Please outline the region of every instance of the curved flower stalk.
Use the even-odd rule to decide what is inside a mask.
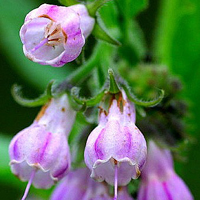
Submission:
[[[104,111],[101,110],[100,114],[99,125],[93,130],[89,136],[87,141],[84,155],[86,164],[92,172],[90,176],[100,182],[105,180],[108,184],[115,185],[115,199],[117,199],[117,185],[123,186],[127,185],[131,179],[135,179],[139,176],[142,169],[145,163],[146,159],[146,142],[142,134],[136,126],[135,123],[135,109],[133,104],[129,102],[123,91],[122,95],[122,99],[117,101],[116,99],[113,100],[109,109],[108,114]],[[123,110],[121,110],[121,105],[122,103]]]
[[[175,172],[173,168],[173,162],[172,157],[170,151],[165,149],[161,149],[152,141],[149,142],[148,151],[147,162],[143,171],[142,172],[142,176],[141,187],[140,185],[138,200],[189,200],[193,200],[192,194],[190,192],[188,188],[183,181]]]
[[[70,62],[77,58],[81,51],[83,46],[84,46],[86,37],[90,34],[93,28],[95,22],[94,18],[90,17],[87,10],[85,6],[80,4],[68,7],[52,5],[44,4],[38,8],[33,10],[26,16],[24,25],[21,27],[20,34],[21,40],[23,44],[23,50],[25,55],[31,60],[40,64],[45,65],[50,65],[56,67],[62,66],[66,63]]]
[[[70,168],[71,161],[70,160],[70,153],[67,138],[70,131],[74,122],[75,116],[75,111],[71,108],[69,104],[67,95],[65,94],[58,98],[53,98],[50,102],[43,106],[40,112],[34,121],[33,124],[18,133],[12,140],[9,147],[10,163],[12,172],[17,176],[23,181],[29,180],[25,194],[23,200],[28,192],[30,185],[33,184],[37,188],[48,188],[52,186],[54,182],[59,180],[67,174]]]
[[[104,183],[99,183],[90,178],[90,172],[88,168],[81,168],[74,171],[69,172],[69,173],[59,184],[54,191],[50,199],[51,200],[80,200],[113,200],[113,196],[112,198],[108,193],[108,189],[106,184]],[[129,195],[126,188],[124,188],[124,187],[120,189],[119,194],[119,199],[128,200],[133,200]]]

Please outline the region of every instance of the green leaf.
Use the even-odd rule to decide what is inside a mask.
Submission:
[[[96,0],[92,2],[87,4],[88,11],[90,15],[90,16],[95,17],[97,12],[99,9],[100,8],[108,2],[112,0]]]
[[[160,90],[159,89],[160,93],[155,99],[147,101],[142,100],[137,98],[132,92],[129,86],[124,82],[122,85],[123,88],[126,93],[127,97],[128,95],[129,100],[133,102],[137,105],[143,106],[146,107],[153,107],[160,103],[164,97],[164,90]]]
[[[96,38],[104,41],[117,46],[121,45],[120,42],[110,36],[104,28],[101,27],[103,26],[98,23],[100,23],[98,20],[97,24],[96,22],[93,30],[92,33]]]
[[[103,26],[101,27],[106,27],[106,30],[108,30],[109,35],[118,40],[123,33],[120,29],[120,24],[121,20],[119,20],[120,18],[120,14],[115,1],[110,1],[105,5],[107,6],[103,6],[99,11],[97,17],[97,21]],[[101,23],[102,22],[104,23]]]
[[[148,0],[117,0],[117,2],[120,8],[121,8],[121,13],[122,11],[123,15],[127,17],[127,18],[136,16],[138,13],[142,11],[146,8],[147,8],[148,4]]]
[[[75,0],[59,0],[60,3],[66,6],[71,6],[72,5],[79,4],[81,3]]]
[[[184,82],[184,91],[182,94],[183,97],[188,99],[191,103],[191,109],[190,109],[192,117],[187,120],[187,125],[194,128],[190,128],[189,131],[196,139],[198,141],[200,140],[200,133],[199,135],[200,125],[199,121],[200,117],[200,108],[199,103],[200,95],[199,91],[200,81],[200,58],[199,54],[200,50],[200,39],[199,35],[200,31],[200,0],[163,0],[161,6],[161,11],[157,17],[158,21],[155,40],[154,43],[154,52],[160,62],[168,66],[173,73],[177,74],[181,77]],[[196,159],[199,155],[200,144],[199,142],[192,146],[188,155],[188,160],[183,167],[181,166],[182,171],[181,175],[190,187],[195,199],[198,199],[200,195],[200,191],[198,186],[199,182],[200,170],[196,167],[200,165],[200,160]],[[188,168],[192,173],[196,175],[194,177],[188,172]],[[180,173],[180,166],[179,171]]]
[[[53,96],[52,93],[52,88],[54,81],[51,81],[48,85],[45,91],[42,95],[35,99],[28,99],[23,97],[22,91],[22,87],[18,85],[17,84],[13,85],[11,92],[16,102],[23,106],[29,107],[33,107],[40,106],[44,104]]]
[[[141,29],[136,21],[130,18],[131,19],[125,19],[121,24],[121,31],[125,32],[124,33],[123,38],[119,41],[121,41],[123,45],[121,45],[120,50],[121,56],[125,58],[125,60],[129,61],[131,65],[138,63],[145,55],[147,51],[147,46],[145,40],[144,35]]]

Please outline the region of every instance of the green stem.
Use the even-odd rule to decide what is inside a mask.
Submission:
[[[77,85],[78,82],[82,81],[87,78],[87,77],[90,73],[96,66],[96,63],[97,65],[99,59],[99,55],[103,50],[103,44],[99,42],[95,48],[93,53],[89,60],[79,68],[75,71],[70,74],[67,78],[56,87],[55,86],[54,90],[56,93],[60,93],[64,91],[69,90],[75,85]]]
[[[97,45],[92,56],[91,57],[83,66],[79,68],[70,75],[67,79],[67,81],[73,84],[75,84],[81,80],[87,78],[87,77],[93,68],[95,68],[97,62],[99,58],[99,53],[104,49],[100,48],[103,46],[101,44],[97,44]]]

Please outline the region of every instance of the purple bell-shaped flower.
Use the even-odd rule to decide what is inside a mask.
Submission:
[[[159,148],[153,141],[150,141],[148,147],[148,151],[147,162],[142,173],[142,178],[140,187],[139,192],[138,200],[193,200],[192,194],[190,192],[188,188],[183,181],[175,172],[173,168],[173,162],[171,154],[169,150]]]
[[[145,163],[146,159],[146,142],[142,134],[135,124],[135,112],[134,105],[128,100],[122,91],[122,100],[113,99],[107,115],[105,111],[101,110],[100,114],[99,125],[93,130],[89,136],[86,144],[84,156],[85,156],[85,162],[88,167],[92,172],[91,177],[99,181],[105,181],[110,184],[115,186],[115,196],[117,200],[117,185],[124,186],[128,184],[131,179],[135,179],[139,176],[142,169]]]
[[[51,200],[92,200],[92,199],[100,196],[104,197],[108,197],[106,196],[107,192],[107,189],[105,185],[101,183],[96,182],[90,178],[90,173],[89,169],[85,168],[81,168],[74,171],[69,172],[69,173],[59,184],[54,191],[51,197]]]
[[[77,58],[81,51],[85,43],[85,39],[91,32],[93,28],[95,22],[94,18],[90,17],[88,13],[87,8],[83,5],[79,4],[68,7],[52,5],[44,4],[38,8],[31,11],[26,17],[25,22],[20,31],[20,35],[23,46],[23,50],[25,55],[31,60],[35,62],[39,63],[43,65],[50,65],[55,67],[59,67],[67,63],[72,61]]]
[[[81,168],[74,171],[69,172],[69,174],[61,181],[53,192],[53,193],[50,199],[53,200],[113,200],[113,196],[112,198],[108,193],[108,189],[106,183],[99,183],[90,178],[90,173],[89,169],[85,168]],[[118,196],[120,200],[133,200],[128,193],[126,187],[121,187],[123,188],[120,188]]]
[[[68,98],[66,94],[62,96],[57,98],[52,98],[50,102],[43,106],[40,112],[34,121],[33,124],[18,133],[12,140],[9,147],[10,163],[12,172],[17,176],[23,181],[29,180],[28,186],[23,199],[24,199],[28,191],[31,184],[38,188],[48,188],[52,186],[54,182],[59,180],[66,175],[70,168],[71,161],[70,160],[70,153],[67,138],[74,122],[75,117],[76,113],[69,105]]]

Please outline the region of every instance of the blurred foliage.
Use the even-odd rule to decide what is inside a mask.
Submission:
[[[120,73],[131,82],[136,83],[130,86],[135,89],[136,93],[142,97],[153,97],[155,89],[149,90],[146,86],[164,87],[167,92],[171,90],[170,85],[163,85],[166,78],[165,74],[161,74],[166,70],[162,66],[168,67],[168,71],[181,79],[183,84],[183,90],[178,94],[176,94],[178,98],[186,99],[190,104],[190,112],[192,115],[187,118],[187,122],[188,130],[197,141],[200,139],[200,124],[198,120],[200,117],[200,107],[198,104],[200,97],[199,89],[200,85],[200,39],[199,35],[200,29],[200,1],[196,0],[163,0],[159,1],[135,0],[114,0],[109,2],[99,10],[98,15],[102,25],[106,27],[107,32],[123,44],[118,48],[101,42],[101,52],[95,55],[92,61],[88,61],[90,66],[95,65],[95,67],[90,75],[91,79],[77,80],[80,86],[89,85],[95,88],[93,92],[97,93],[104,83],[108,68],[112,67],[114,70],[118,68]],[[25,187],[25,183],[22,183],[11,174],[8,164],[9,160],[7,151],[10,139],[20,130],[29,125],[33,120],[39,108],[25,108],[17,105],[12,98],[10,90],[12,85],[16,83],[24,86],[25,96],[33,97],[37,96],[43,91],[50,80],[55,79],[59,81],[63,80],[77,68],[77,64],[73,62],[61,68],[55,68],[47,66],[42,66],[30,61],[24,56],[19,36],[19,31],[25,16],[29,11],[37,7],[45,1],[39,0],[30,0],[6,1],[0,0],[0,32],[1,36],[0,47],[1,70],[0,73],[0,90],[1,94],[0,103],[1,112],[0,119],[1,128],[0,143],[1,156],[0,157],[0,191],[2,199],[17,199],[22,193]],[[199,154],[200,143],[196,142],[190,148],[188,155],[188,161],[183,164],[177,165],[179,173],[189,186],[196,200],[200,196],[199,183],[200,171],[198,166],[200,165]],[[141,71],[135,72],[133,67],[142,66],[146,62],[153,63],[160,67],[159,86],[155,80],[150,78],[151,70],[143,78]],[[90,37],[86,46],[86,54],[90,55],[96,44],[93,37]],[[32,187],[31,192],[47,199],[50,191],[37,190]],[[72,132],[74,136],[86,123],[80,115],[78,119],[82,124],[80,127],[75,126]],[[177,106],[180,102],[173,102],[171,109],[181,111],[185,110],[181,107]],[[70,138],[72,148],[75,143],[82,138]],[[59,4],[57,0],[49,0],[44,3]],[[85,94],[94,95],[85,91],[81,91]],[[122,66],[126,67],[125,72]],[[179,133],[183,129],[178,129]]]
[[[199,150],[200,146],[199,142],[200,138],[200,124],[198,120],[200,116],[200,108],[198,104],[200,100],[200,95],[199,91],[200,87],[200,38],[198,33],[200,32],[200,1],[196,0],[165,0],[161,6],[160,15],[160,19],[158,22],[158,28],[156,33],[154,49],[155,55],[158,59],[159,62],[164,63],[168,66],[173,73],[177,74],[181,77],[183,81],[185,86],[182,95],[188,99],[191,105],[191,111],[192,115],[190,119],[187,123],[194,128],[190,130],[192,134],[196,139],[196,143],[190,148],[192,148],[188,156],[188,160],[185,164],[182,170],[182,174],[184,178],[188,184],[196,199],[200,197],[199,185],[199,181],[195,177],[200,175],[200,170],[196,167],[200,165],[199,155]]]

